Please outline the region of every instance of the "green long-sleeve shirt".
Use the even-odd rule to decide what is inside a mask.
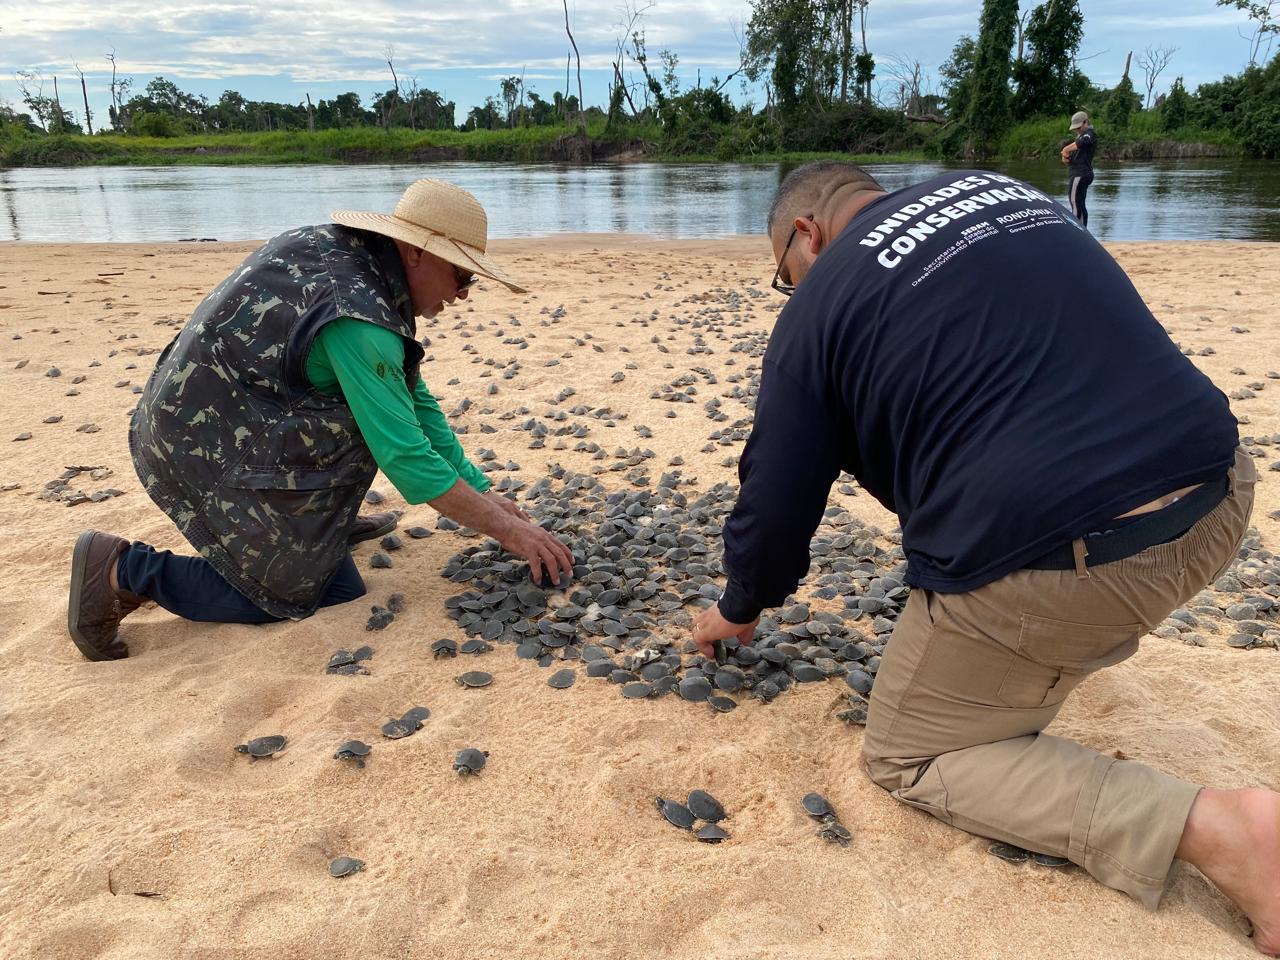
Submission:
[[[404,348],[402,339],[390,330],[346,316],[326,324],[317,336],[304,364],[307,377],[318,390],[344,398],[379,468],[409,503],[427,502],[447,492],[460,477],[481,494],[491,487],[485,476],[467,457],[437,402],[419,376],[411,393],[406,387],[403,368]]]

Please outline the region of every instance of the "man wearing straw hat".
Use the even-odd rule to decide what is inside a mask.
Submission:
[[[358,508],[379,467],[410,503],[428,502],[440,513],[494,538],[529,562],[535,582],[572,572],[572,556],[562,542],[535,524],[511,501],[490,491],[487,479],[469,460],[418,372],[424,352],[416,337],[415,316],[431,317],[466,294],[481,276],[524,292],[486,253],[488,218],[473,195],[440,180],[422,179],[407,188],[393,215],[344,211],[333,213],[334,223],[288,230],[253,253],[208,296],[160,357],[131,421],[130,446],[136,472],[151,496],[201,555],[187,558],[95,530],[80,534],[73,552],[68,614],[69,633],[80,651],[92,661],[127,657],[119,621],[148,599],[188,620],[257,623],[309,617],[317,608],[356,599],[366,592],[348,547],[394,529],[396,514],[358,517]]]

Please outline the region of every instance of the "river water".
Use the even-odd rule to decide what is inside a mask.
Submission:
[[[94,167],[0,169],[0,240],[60,242],[129,242],[211,238],[222,240],[260,239],[297,225],[326,221],[331,209],[391,210],[406,185],[420,176],[442,177],[473,191],[486,205],[492,237],[522,237],[564,232],[624,232],[676,238],[697,238],[761,232],[771,197],[787,168],[777,164],[693,164],[637,163],[576,166],[546,164],[444,163],[430,165]],[[1114,240],[1280,240],[1280,163],[1227,160],[1195,160],[1101,165],[1089,194],[1090,228],[1100,238]],[[1014,163],[999,168],[1066,202],[1066,169],[1051,163]],[[921,181],[948,169],[937,163],[870,165],[870,169],[889,190]]]

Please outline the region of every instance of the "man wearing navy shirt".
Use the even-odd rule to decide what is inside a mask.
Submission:
[[[1095,129],[1089,122],[1088,114],[1082,110],[1072,116],[1070,129],[1076,138],[1065,146],[1060,153],[1062,163],[1069,167],[1069,198],[1072,212],[1087,229],[1088,215],[1086,202],[1087,192],[1094,179],[1093,160],[1098,141]]]
[[[1143,635],[1231,565],[1248,524],[1256,478],[1251,459],[1238,450],[1237,424],[1222,393],[1179,352],[1112,257],[1056,201],[1014,178],[981,171],[953,172],[891,194],[855,165],[821,161],[793,171],[778,191],[767,227],[777,265],[774,287],[793,296],[777,321],[766,353],[753,430],[740,463],[741,496],[723,532],[728,583],[719,602],[694,623],[694,640],[705,654],[729,636],[749,643],[763,608],[782,603],[809,568],[808,547],[835,478],[844,469],[900,519],[912,593],[884,654],[871,699],[863,750],[872,778],[898,798],[962,829],[1074,861],[1100,880],[1155,907],[1174,857],[1192,862],[1253,918],[1258,948],[1280,951],[1280,794],[1265,790],[1212,790],[1042,732],[1085,676],[1134,654]],[[1062,276],[1089,278],[1064,289]]]

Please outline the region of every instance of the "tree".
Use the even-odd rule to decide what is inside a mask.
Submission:
[[[1031,52],[1013,64],[1012,72],[1018,90],[1014,103],[1016,119],[1026,119],[1040,115],[1056,115],[1074,110],[1083,95],[1081,76],[1074,62],[1083,36],[1083,17],[1076,0],[1050,0],[1033,8],[1026,21],[1024,39]]]
[[[974,63],[976,56],[976,43],[972,37],[965,35],[960,38],[953,48],[950,58],[939,67],[939,73],[941,77],[945,109],[948,117],[953,120],[959,119],[966,112],[971,94]]]
[[[980,21],[980,30],[975,52],[971,93],[964,122],[967,139],[965,152],[979,158],[991,156],[1011,122],[1009,78],[1011,73],[1010,52],[1013,44],[1018,12],[1018,0],[984,0]]]
[[[1108,96],[1104,109],[1104,115],[1108,123],[1115,128],[1122,130],[1127,128],[1132,114],[1136,110],[1141,108],[1142,98],[1136,92],[1129,75],[1132,58],[1132,51],[1127,57],[1124,73],[1121,80]]]
[[[1160,74],[1168,65],[1178,48],[1174,47],[1154,47],[1148,46],[1137,58],[1138,64],[1143,71],[1146,90],[1145,108],[1150,109],[1153,103],[1153,91]]]
[[[1169,93],[1161,107],[1161,126],[1164,131],[1174,131],[1186,126],[1190,107],[1190,98],[1183,86],[1183,78],[1179,76],[1175,80]]]
[[[1263,52],[1263,59],[1269,57],[1272,43],[1277,33],[1280,33],[1280,21],[1277,17],[1276,5],[1280,0],[1267,0],[1267,2],[1253,2],[1253,0],[1217,0],[1217,6],[1232,7],[1246,13],[1249,20],[1256,24],[1251,34],[1244,38],[1249,41],[1249,56],[1248,65],[1253,66],[1257,64],[1260,52]],[[1266,46],[1265,53],[1261,47],[1265,40]]]
[[[578,115],[578,125],[580,133],[585,133],[585,120],[581,106],[584,102],[582,89],[581,68],[581,57],[571,29],[567,1],[563,0],[566,32],[577,60],[578,102],[579,106]],[[566,101],[569,99],[566,91]]]
[[[82,93],[85,111],[85,119],[89,136],[93,136],[92,117],[87,96],[87,89],[83,70],[79,67],[78,62],[73,62],[74,67],[79,77],[82,89]]]
[[[517,102],[520,98],[522,83],[521,79],[515,75],[501,79],[500,83],[502,102],[504,107],[505,121],[508,127],[513,127]]]

